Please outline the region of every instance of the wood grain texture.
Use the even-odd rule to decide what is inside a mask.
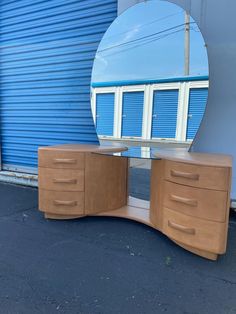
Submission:
[[[191,247],[192,246],[185,245],[172,239],[170,239],[174,242],[179,246],[190,252],[205,258],[208,259],[213,260],[211,261],[216,261],[218,257],[218,254],[213,253],[206,251]]]
[[[38,152],[38,163],[39,167],[44,168],[65,169],[84,169],[85,167],[85,154],[83,153],[64,151],[50,149],[40,148]]]
[[[188,164],[184,162],[178,162],[166,161],[165,166],[165,179],[170,181],[188,186],[217,190],[228,191],[229,183],[229,168],[217,167],[211,167]]]
[[[151,169],[151,176],[150,197],[150,219],[152,223],[158,230],[162,230],[163,220],[163,208],[164,186],[164,179],[165,161],[163,160],[152,160]]]
[[[118,209],[110,211],[102,212],[96,215],[99,216],[106,216],[124,218],[129,219],[145,224],[154,228],[154,226],[151,221],[150,218],[150,213],[148,208],[147,210],[148,205],[141,200],[140,201],[140,202],[137,200],[133,202],[132,201],[127,203],[130,203]],[[129,205],[132,204],[134,205]]]
[[[227,192],[221,191],[217,191],[197,188],[185,186],[171,182],[165,181],[164,206],[190,216],[218,222],[225,222],[226,220],[228,195]]]
[[[89,215],[100,212],[114,210],[112,209],[117,209],[127,204],[127,184],[128,162],[128,158],[119,158],[110,156],[106,156],[97,154],[87,153],[86,156],[85,179],[85,213]]]
[[[74,153],[72,152],[78,153],[82,153],[95,152],[99,153],[110,152],[120,152],[125,151],[129,148],[121,144],[117,143],[117,144],[98,145],[78,144],[65,144],[53,146],[49,146],[41,147],[39,148],[39,152],[42,151],[49,151],[65,153]]]
[[[39,191],[39,210],[48,213],[60,215],[80,215],[78,216],[84,215],[84,192],[67,192],[49,191],[41,189]]]
[[[224,238],[225,240],[225,223],[219,223],[188,216],[166,208],[164,209],[163,228],[163,233],[172,239],[179,242],[194,248],[205,251],[210,252],[217,254],[221,254],[225,253],[226,248]]]
[[[39,188],[42,189],[54,191],[84,191],[84,170],[72,169],[57,169],[43,168],[39,167],[38,175],[39,181]]]
[[[105,148],[94,145],[70,145],[39,148],[39,209],[44,212],[46,218],[55,219],[71,219],[89,215],[109,216],[127,218],[140,222],[159,230],[179,245],[192,252],[209,259],[215,260],[218,254],[223,254],[226,249],[228,228],[232,167],[231,157],[201,154],[195,154],[177,151],[167,152],[160,150],[158,157],[162,156],[163,160],[153,160],[151,174],[151,193],[150,202],[129,198],[127,203],[128,158],[108,156],[99,153],[123,151],[127,148],[116,147]]]
[[[74,219],[81,218],[84,216],[82,215],[68,215],[58,214],[50,213],[46,212],[45,214],[44,212],[44,217],[47,219],[62,220],[70,220]]]
[[[232,157],[228,155],[218,154],[196,153],[192,152],[188,152],[188,148],[171,148],[167,149],[159,148],[157,152],[153,154],[158,158],[161,158],[167,160],[177,162],[183,162],[187,164],[193,164],[201,166],[218,167],[224,167],[228,168],[232,167]]]

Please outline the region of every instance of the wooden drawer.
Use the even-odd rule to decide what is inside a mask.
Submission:
[[[56,214],[79,215],[83,215],[84,213],[84,193],[82,192],[63,192],[53,191],[39,190],[39,209],[44,212]]]
[[[42,189],[54,191],[84,191],[84,170],[62,169],[39,168],[39,172],[38,176],[39,180],[39,188]]]
[[[227,200],[228,196],[227,192],[210,190],[191,187],[186,186],[165,181],[164,206],[191,216],[197,217],[214,221],[223,222],[226,220],[227,206]]]
[[[187,216],[166,208],[164,208],[163,227],[163,233],[172,239],[176,241],[194,248],[200,249],[214,253],[224,254],[226,247],[226,239],[225,232],[226,224],[224,223],[213,222]]]
[[[229,168],[213,167],[203,166],[199,165],[195,165],[178,162],[166,161],[165,166],[165,179],[177,183],[189,186],[204,188],[210,189],[227,191],[229,188]]]
[[[68,151],[69,152],[63,152],[59,150],[44,150],[42,147],[38,152],[38,161],[39,167],[53,168],[60,169],[84,169],[85,167],[85,154],[83,153],[72,152]]]

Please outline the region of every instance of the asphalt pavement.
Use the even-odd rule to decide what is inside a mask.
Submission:
[[[228,247],[227,254],[219,258],[216,263],[194,255],[177,246],[159,232],[139,223],[117,218],[91,217],[68,221],[60,221],[46,220],[38,210],[37,189],[5,184],[0,185],[0,314],[30,314],[39,313],[52,314],[56,313],[81,314],[150,314],[154,313],[183,314],[236,314],[236,218],[233,213],[230,218]],[[130,175],[130,195],[148,199],[149,169],[132,169]]]

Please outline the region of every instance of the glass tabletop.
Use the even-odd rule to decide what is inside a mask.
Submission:
[[[152,147],[134,146],[130,146],[126,151],[118,152],[99,152],[99,154],[112,156],[123,157],[131,158],[144,159],[162,159],[154,154],[157,154],[159,149],[157,148]]]

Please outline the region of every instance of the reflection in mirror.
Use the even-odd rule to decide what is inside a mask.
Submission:
[[[198,129],[204,113],[208,95],[208,62],[206,46],[200,31],[196,23],[188,14],[179,7],[166,1],[155,0],[144,2],[131,7],[116,19],[109,28],[101,41],[95,58],[92,77],[92,107],[98,135],[102,139],[122,140],[131,143],[135,141],[144,145],[158,145],[158,143],[190,143],[194,137]]]

